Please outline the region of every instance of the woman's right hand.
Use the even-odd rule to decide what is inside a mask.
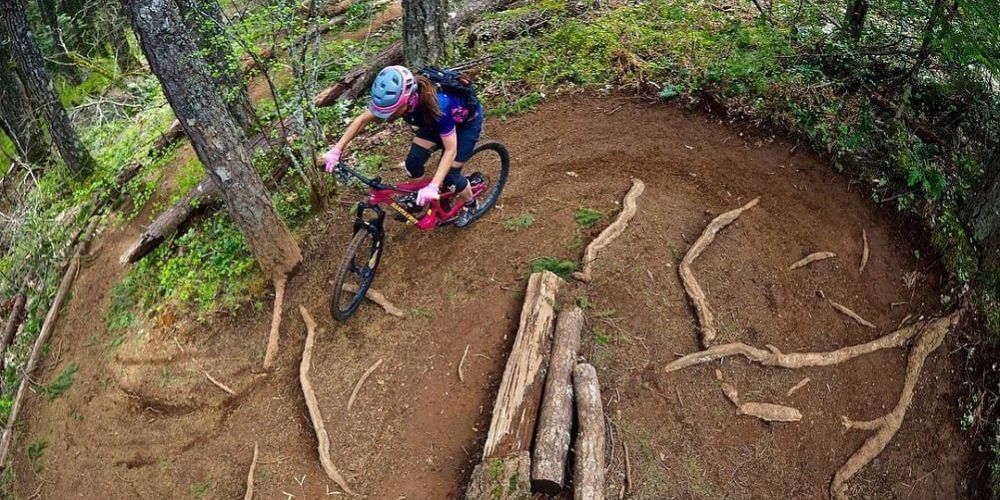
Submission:
[[[342,155],[342,150],[339,146],[334,146],[324,155],[325,165],[325,169],[327,173],[333,173],[334,170],[339,163]]]

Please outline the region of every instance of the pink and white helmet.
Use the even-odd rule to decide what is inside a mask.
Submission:
[[[417,94],[417,83],[411,71],[406,67],[399,65],[394,65],[382,69],[375,78],[371,88],[371,98],[369,109],[373,115],[384,120],[389,118],[400,108],[411,104]]]

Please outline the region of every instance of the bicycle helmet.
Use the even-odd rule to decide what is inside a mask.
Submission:
[[[374,81],[371,88],[371,101],[368,109],[379,119],[387,119],[399,109],[405,105],[409,105],[416,95],[417,83],[411,71],[403,66],[395,65],[386,67],[379,72]]]

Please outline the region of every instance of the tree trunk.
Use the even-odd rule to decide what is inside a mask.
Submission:
[[[186,24],[219,86],[223,91],[226,107],[246,135],[257,126],[256,114],[248,95],[240,61],[234,56],[230,44],[230,38],[224,27],[222,13],[218,0],[175,0],[177,5]]]
[[[560,312],[553,342],[554,347],[546,380],[543,400],[536,433],[532,464],[531,483],[534,491],[556,496],[565,485],[566,460],[570,444],[573,419],[573,393],[572,374],[579,352],[584,319],[582,310],[575,306],[572,310]]]
[[[969,220],[973,238],[979,248],[981,256],[982,270],[986,276],[994,276],[1000,281],[1000,237],[1000,170],[990,168],[986,170],[994,172],[993,179],[985,184],[985,188],[979,195],[971,207]],[[993,160],[994,165],[1000,163],[1000,157]]]
[[[443,59],[445,51],[445,22],[446,14],[443,0],[403,0],[403,37],[404,59],[409,67],[414,69],[435,65]]]
[[[19,293],[16,298],[12,308],[12,313],[6,324],[2,339],[0,342],[0,374],[4,373],[5,359],[5,355],[8,348],[12,343],[17,332],[24,318],[24,314],[26,301],[26,297],[23,293]],[[2,389],[3,379],[4,378],[0,377],[0,389]]]
[[[7,36],[10,49],[17,63],[24,82],[30,94],[41,108],[47,123],[51,138],[70,171],[79,177],[84,177],[93,170],[94,160],[79,139],[59,98],[33,35],[28,27],[25,15],[24,0],[0,0],[0,22]]]
[[[298,245],[277,213],[260,177],[253,167],[243,131],[237,126],[211,76],[208,64],[197,55],[198,49],[184,24],[178,6],[169,0],[125,0],[125,9],[152,70],[160,81],[169,102],[212,180],[218,187],[229,212],[242,232],[265,275],[272,279],[282,278],[294,269],[302,259]]]
[[[11,64],[11,56],[4,45],[0,45],[0,127],[9,138],[14,142],[18,155],[30,163],[40,163],[48,157],[48,148],[41,129],[35,118],[19,77]]]
[[[851,0],[846,9],[844,25],[848,38],[854,41],[859,40],[863,32],[864,24],[869,6],[869,0]]]
[[[574,476],[574,500],[603,500],[605,483],[604,471],[605,467],[605,427],[602,401],[596,371],[591,364],[581,363],[574,368],[573,375],[578,423],[575,451]]]

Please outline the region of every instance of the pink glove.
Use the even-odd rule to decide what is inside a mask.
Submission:
[[[325,169],[327,173],[332,173],[340,161],[342,151],[339,147],[335,146],[327,152],[323,157],[325,161]]]
[[[428,204],[430,201],[439,199],[439,184],[432,182],[417,192],[417,204],[421,206]]]

